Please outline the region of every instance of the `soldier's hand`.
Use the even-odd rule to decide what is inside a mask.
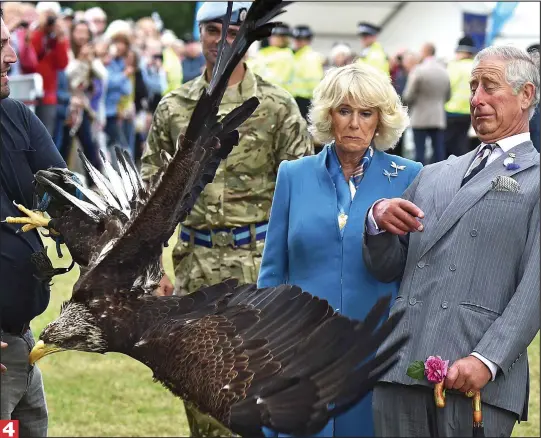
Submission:
[[[374,219],[379,229],[384,230],[393,234],[404,235],[410,232],[423,231],[423,226],[417,218],[424,218],[424,214],[416,205],[409,201],[399,198],[385,199],[377,203],[373,208],[373,213]]]
[[[173,295],[174,287],[166,273],[162,278],[159,283],[159,285],[155,292],[156,296],[169,296]]]

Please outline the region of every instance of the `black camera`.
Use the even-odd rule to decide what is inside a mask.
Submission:
[[[49,27],[53,27],[56,22],[56,17],[54,16],[48,16],[47,18],[46,25]]]

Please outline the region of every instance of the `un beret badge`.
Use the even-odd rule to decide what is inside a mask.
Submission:
[[[240,22],[244,22],[246,18],[247,12],[247,10],[245,9],[241,9],[239,13],[239,20]]]

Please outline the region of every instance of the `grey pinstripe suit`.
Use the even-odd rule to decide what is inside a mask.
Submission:
[[[403,196],[421,208],[425,214],[423,233],[412,233],[405,239],[386,233],[370,236],[365,233],[363,257],[369,269],[381,282],[403,277],[399,294],[391,309],[391,314],[402,309],[406,310],[405,316],[387,343],[391,343],[403,333],[411,334],[411,339],[401,353],[399,362],[383,377],[382,381],[407,385],[419,384],[405,374],[408,364],[416,360],[423,360],[430,355],[439,355],[451,363],[475,351],[498,365],[499,370],[495,381],[489,382],[482,391],[483,403],[507,410],[526,420],[529,388],[527,348],[539,329],[540,277],[539,155],[528,141],[513,148],[519,169],[508,170],[502,165],[507,154],[502,155],[461,188],[461,181],[476,151],[460,157],[451,156],[448,160],[424,168]],[[521,186],[519,193],[499,192],[491,189],[491,181],[499,175],[512,176]]]

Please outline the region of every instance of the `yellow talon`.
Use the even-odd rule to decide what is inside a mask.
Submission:
[[[41,227],[47,228],[49,224],[50,219],[45,218],[42,212],[30,210],[20,204],[15,204],[19,210],[27,215],[29,217],[6,217],[5,222],[13,224],[25,224],[21,229],[22,232],[26,232],[36,228]],[[58,234],[55,230],[49,230],[55,234]]]

